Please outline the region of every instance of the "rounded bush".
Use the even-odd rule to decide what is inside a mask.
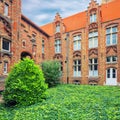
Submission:
[[[48,85],[49,87],[53,87],[59,84],[60,84],[60,79],[62,74],[61,73],[61,69],[60,71],[61,66],[59,61],[44,61],[42,64],[42,69],[44,74],[45,80],[45,81]]]
[[[22,105],[24,106],[33,104],[39,102],[44,98],[45,98],[46,94],[47,84],[46,85],[45,80],[42,71],[39,67],[40,66],[35,65],[33,60],[31,60],[27,58],[24,58],[26,59],[20,61],[19,63],[15,64],[10,73],[9,74],[9,75],[5,82],[5,92],[4,90],[3,95],[5,103],[7,106]]]

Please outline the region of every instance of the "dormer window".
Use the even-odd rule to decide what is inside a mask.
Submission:
[[[92,14],[90,16],[90,23],[96,22],[97,20],[96,13]]]
[[[6,3],[5,2],[4,9],[4,15],[7,16],[8,16],[9,10],[9,5]]]
[[[56,25],[56,33],[60,32],[60,25],[58,25],[60,24]]]

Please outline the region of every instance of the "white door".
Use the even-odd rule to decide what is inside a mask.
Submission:
[[[117,70],[114,68],[110,68],[106,70],[106,85],[117,85]]]

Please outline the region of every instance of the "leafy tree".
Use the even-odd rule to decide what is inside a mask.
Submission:
[[[31,60],[27,58],[24,58],[26,59],[20,61],[19,63],[15,64],[10,73],[9,74],[9,75],[5,82],[5,91],[3,93],[4,100],[6,105],[9,106],[20,105],[24,105],[24,106],[33,104],[39,102],[44,98],[45,98],[46,94],[47,84],[46,85],[45,80],[42,71],[39,67],[40,66],[35,65],[33,60]]]
[[[60,84],[61,71],[60,68],[61,66],[59,62],[57,61],[46,61],[42,63],[42,69],[45,77],[45,81],[48,85],[50,87],[56,86],[56,85]]]

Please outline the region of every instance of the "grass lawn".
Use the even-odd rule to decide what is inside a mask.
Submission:
[[[120,87],[98,86],[92,86],[66,85],[61,85],[55,88],[48,89],[48,96],[46,100],[41,103],[36,104],[28,107],[14,108],[4,108],[1,104],[0,107],[0,120],[120,120]]]

